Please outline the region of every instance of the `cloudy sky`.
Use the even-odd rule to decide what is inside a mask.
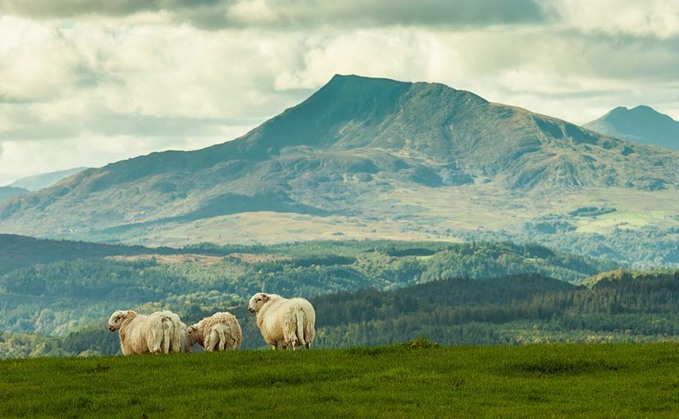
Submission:
[[[491,101],[509,104],[583,124],[618,106],[648,105],[679,120],[679,0],[241,0],[0,0],[0,186],[25,176],[81,166],[97,167],[112,161],[166,149],[194,149],[233,139],[310,95],[337,73],[385,77],[408,81],[432,81],[471,91]]]

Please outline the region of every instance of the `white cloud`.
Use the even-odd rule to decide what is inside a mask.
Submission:
[[[638,36],[650,36],[662,38],[675,37],[679,34],[679,0],[595,0],[553,0],[547,3],[547,9],[558,16],[567,25],[586,32],[600,32],[616,34],[626,34]]]
[[[0,95],[18,101],[35,101],[48,100],[59,96],[64,93],[65,88],[78,82],[78,76],[75,70],[79,62],[78,58],[57,31],[50,27],[22,19],[18,19],[7,16],[0,16],[0,64]]]
[[[430,35],[403,28],[397,31],[384,29],[362,30],[350,33],[335,32],[324,36],[310,36],[299,51],[303,59],[298,61],[296,66],[290,67],[276,76],[275,87],[280,90],[297,89],[316,89],[328,81],[335,74],[356,74],[375,77],[386,77],[404,80],[420,80],[427,73],[431,54],[431,39]]]
[[[36,174],[69,169],[82,166],[99,167],[112,162],[161,150],[193,150],[206,147],[221,142],[226,138],[235,138],[246,133],[250,126],[219,126],[211,136],[147,136],[116,134],[106,135],[85,131],[79,137],[58,138],[50,141],[26,139],[18,141],[4,141],[0,143],[0,186],[8,184],[17,179]]]

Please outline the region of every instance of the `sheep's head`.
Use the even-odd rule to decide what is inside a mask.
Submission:
[[[258,312],[265,303],[270,300],[270,295],[265,293],[258,293],[253,295],[250,300],[248,306],[248,310],[250,313],[254,313]]]
[[[190,326],[187,329],[188,342],[189,346],[192,346],[200,340],[199,325],[195,324]]]
[[[122,322],[127,318],[129,311],[125,310],[120,310],[113,313],[110,317],[108,323],[108,329],[112,332],[119,330],[122,325]]]

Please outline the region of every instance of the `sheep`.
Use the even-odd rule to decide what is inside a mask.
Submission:
[[[170,342],[170,352],[192,352],[191,346],[189,343],[187,326],[182,322],[177,314],[167,310],[165,311],[155,312],[150,316],[159,316],[168,318],[172,323],[175,333],[173,333]]]
[[[227,312],[218,312],[209,317],[204,318],[199,322],[187,328],[189,346],[193,346],[195,342],[204,347],[206,351],[215,351],[236,350],[240,348],[242,337],[242,330],[235,316]]]
[[[256,314],[257,324],[264,339],[275,351],[279,343],[284,351],[290,344],[294,351],[301,343],[309,350],[315,334],[315,312],[310,302],[302,298],[287,299],[275,294],[257,293],[249,300],[248,311]]]
[[[130,355],[150,353],[164,353],[185,351],[187,347],[186,329],[185,325],[182,339],[181,322],[176,314],[168,311],[155,312],[150,315],[141,315],[131,310],[118,310],[111,315],[108,322],[108,329],[112,332],[119,331],[121,350],[124,355]]]

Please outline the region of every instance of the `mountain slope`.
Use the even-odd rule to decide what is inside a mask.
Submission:
[[[24,195],[30,191],[27,189],[17,187],[7,186],[3,186],[5,187],[0,187],[0,200],[1,200],[12,197]]]
[[[477,95],[434,83],[410,83],[353,76],[338,76],[301,104],[289,109],[240,138],[197,151],[156,153],[84,171],[50,188],[0,203],[0,230],[28,235],[172,244],[205,241],[285,241],[297,238],[323,238],[349,230],[352,237],[429,238],[441,231],[515,228],[533,217],[574,210],[588,203],[602,205],[612,199],[632,209],[654,201],[647,193],[661,191],[664,202],[673,202],[679,180],[679,154],[602,136],[572,124],[517,108],[488,102]],[[581,194],[576,199],[563,199],[568,194]]]
[[[605,135],[640,143],[659,146],[679,151],[679,122],[664,114],[658,112],[647,106],[638,106],[632,109],[621,107],[615,108],[601,118],[583,125],[587,128]]]

